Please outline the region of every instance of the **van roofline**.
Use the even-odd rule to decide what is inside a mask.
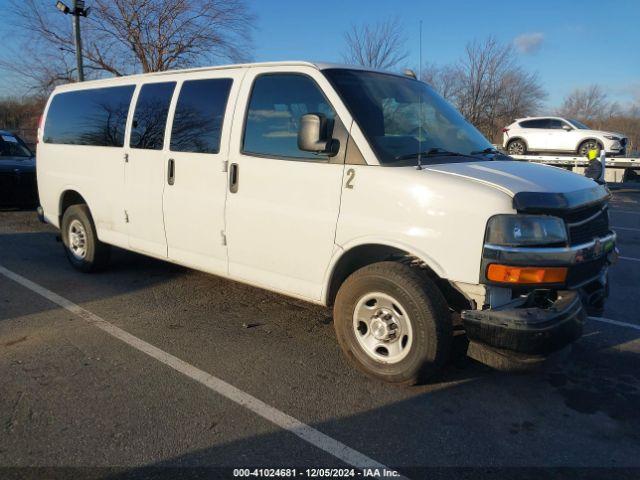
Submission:
[[[107,85],[114,82],[119,83],[125,83],[129,80],[136,80],[156,78],[168,75],[182,74],[235,69],[246,69],[262,67],[289,67],[293,66],[308,67],[323,70],[334,68],[341,68],[376,72],[402,76],[400,73],[390,72],[361,66],[326,62],[296,61],[275,61],[271,62],[261,62],[221,65],[171,70],[123,76],[115,76],[81,82],[77,82],[69,83],[55,87],[54,91],[82,89],[97,86]]]

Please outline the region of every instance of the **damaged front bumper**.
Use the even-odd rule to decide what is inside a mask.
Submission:
[[[461,317],[468,339],[473,345],[498,351],[504,356],[516,356],[520,358],[528,356],[546,356],[570,344],[581,336],[583,324],[588,315],[601,315],[608,292],[607,272],[610,265],[616,262],[618,253],[615,246],[617,234],[610,232],[605,236],[580,245],[556,248],[503,247],[494,245],[484,245],[482,267],[483,275],[489,265],[493,263],[512,265],[551,267],[566,267],[568,272],[566,281],[559,284],[520,286],[520,296],[500,306],[484,309],[462,311]],[[480,281],[485,284],[492,285],[485,276]]]
[[[462,312],[462,320],[468,339],[486,346],[519,355],[546,355],[558,350],[578,339],[582,335],[583,325],[587,315],[579,292],[569,290],[554,292],[546,290],[536,290],[525,296],[521,297],[500,307],[487,310],[467,310]]]

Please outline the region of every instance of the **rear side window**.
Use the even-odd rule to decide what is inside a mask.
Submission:
[[[301,117],[308,113],[320,113],[332,120],[336,117],[334,111],[315,82],[309,77],[298,74],[268,74],[255,78],[245,124],[243,152],[266,156],[311,159],[318,159],[320,155],[299,150],[297,144],[297,137]]]
[[[178,152],[213,153],[219,153],[221,133],[227,101],[232,83],[232,79],[204,79],[185,82],[181,87],[172,126],[171,141],[171,150]]]
[[[95,146],[103,146],[122,147],[124,143],[124,135],[129,108],[135,85],[83,90],[55,94],[51,102],[47,115],[44,131],[44,143]]]
[[[519,124],[521,128],[532,128],[543,129],[550,128],[549,125],[549,120],[547,119],[538,119],[536,120],[531,120],[520,122]]]
[[[165,130],[169,107],[176,83],[174,82],[168,82],[164,83],[156,83],[143,85],[138,96],[131,133],[130,142],[130,147],[139,149],[160,150],[163,148]]]

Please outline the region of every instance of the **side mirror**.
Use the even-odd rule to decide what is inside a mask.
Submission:
[[[334,142],[330,137],[329,130],[330,123],[324,115],[317,113],[311,113],[301,116],[300,126],[298,134],[298,148],[303,151],[307,151],[317,153],[323,153],[331,155],[335,149]]]
[[[568,132],[569,131],[573,130],[573,128],[568,125],[564,124],[562,125],[562,129]]]

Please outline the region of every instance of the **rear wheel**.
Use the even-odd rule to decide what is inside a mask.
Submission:
[[[371,377],[391,383],[409,385],[424,381],[439,370],[448,358],[452,340],[452,325],[447,303],[434,283],[420,270],[398,262],[380,262],[363,268],[355,272],[342,285],[337,295],[334,307],[334,325],[339,344],[347,358],[358,368]]]
[[[595,149],[599,157],[602,147],[596,140],[586,140],[579,145],[578,152],[579,156],[587,156],[588,152]]]
[[[73,267],[83,272],[90,272],[99,270],[105,268],[109,262],[110,254],[110,246],[99,241],[96,232],[88,207],[83,204],[80,205],[73,205],[66,209],[63,215],[61,227],[62,238],[65,249],[66,255]]]
[[[526,145],[524,141],[519,139],[516,139],[509,142],[507,146],[507,152],[511,155],[522,155],[526,154],[527,150]]]

